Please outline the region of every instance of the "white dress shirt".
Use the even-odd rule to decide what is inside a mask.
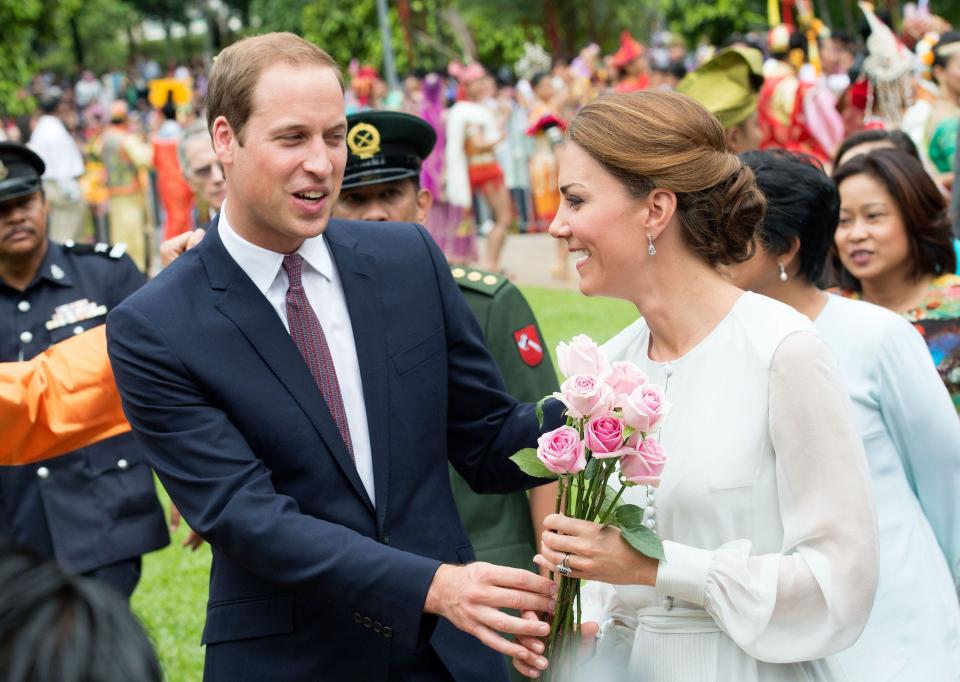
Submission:
[[[72,200],[81,197],[77,179],[86,171],[79,148],[61,120],[51,115],[43,115],[38,120],[29,142],[28,146],[41,157],[45,166],[44,179],[56,181]]]
[[[368,424],[359,365],[350,317],[338,272],[322,234],[317,237],[305,240],[297,252],[304,260],[301,283],[323,330],[335,367],[345,409],[358,473],[371,501],[375,503],[374,477]],[[218,223],[219,233],[225,249],[268,300],[289,332],[286,310],[287,275],[282,266],[284,255],[255,245],[240,237],[230,226],[226,202],[223,203]]]

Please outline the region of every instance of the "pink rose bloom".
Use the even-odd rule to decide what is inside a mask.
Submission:
[[[655,438],[651,437],[641,440],[638,434],[634,434],[627,442],[634,450],[629,454],[624,455],[620,460],[620,470],[625,478],[636,484],[658,485],[662,471],[667,459],[662,448]]]
[[[611,388],[594,376],[588,375],[574,375],[562,382],[560,393],[555,393],[554,397],[561,401],[567,408],[568,414],[574,418],[587,418],[603,416],[607,416],[614,410],[614,395]]]
[[[559,368],[564,376],[569,377],[581,374],[599,376],[606,367],[608,363],[605,355],[601,348],[589,337],[581,334],[574,337],[570,343],[561,342],[558,346],[556,351]]]
[[[620,406],[622,410],[624,419],[628,426],[645,433],[655,428],[669,411],[670,405],[665,399],[659,387],[651,384],[646,384],[638,387],[627,396],[620,396]]]
[[[600,459],[618,457],[625,453],[624,442],[624,422],[620,419],[608,416],[593,419],[588,422],[584,430],[584,438],[586,446],[590,449],[594,457]]]
[[[538,441],[537,456],[550,471],[560,475],[578,473],[586,467],[585,444],[580,438],[577,430],[569,426],[562,426],[539,437]]]
[[[612,362],[601,376],[602,380],[610,386],[619,400],[623,396],[631,394],[635,389],[647,382],[648,378],[635,364],[623,361]]]

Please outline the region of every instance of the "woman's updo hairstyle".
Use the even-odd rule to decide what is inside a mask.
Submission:
[[[710,265],[739,263],[751,258],[755,245],[754,238],[765,215],[766,201],[756,184],[752,170],[726,150],[724,131],[718,120],[692,98],[668,91],[643,91],[605,95],[585,105],[568,125],[567,138],[585,151],[623,184],[633,197],[643,198],[656,188],[670,190],[676,194],[682,238],[691,249]]]

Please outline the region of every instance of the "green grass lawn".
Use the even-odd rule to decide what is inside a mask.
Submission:
[[[191,682],[202,678],[203,650],[199,643],[204,619],[208,588],[210,552],[206,545],[196,552],[181,548],[180,544],[188,532],[182,525],[168,548],[144,557],[142,579],[132,601],[133,607],[150,634],[169,682]],[[624,302],[607,299],[587,299],[577,292],[530,288],[523,290],[540,323],[544,338],[553,356],[557,342],[570,339],[575,334],[586,333],[599,342],[605,341],[636,318],[636,310]],[[161,489],[163,505],[168,506],[168,499]]]

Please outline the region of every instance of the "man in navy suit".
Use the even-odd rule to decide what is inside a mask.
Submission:
[[[321,49],[291,34],[271,34],[239,42],[220,53],[209,81],[208,113],[213,143],[226,175],[227,199],[205,239],[112,313],[107,324],[109,352],[128,419],[157,473],[188,522],[214,549],[205,635],[207,680],[506,680],[506,668],[498,651],[544,667],[543,658],[497,633],[543,636],[548,625],[506,615],[502,607],[543,612],[552,609],[553,582],[531,572],[476,562],[453,502],[446,463],[448,459],[478,492],[508,492],[543,482],[526,477],[506,458],[518,448],[534,445],[540,431],[532,407],[510,399],[478,327],[437,248],[421,226],[329,220],[346,162],[343,86],[335,64]],[[547,424],[560,423],[559,407],[548,405]]]

